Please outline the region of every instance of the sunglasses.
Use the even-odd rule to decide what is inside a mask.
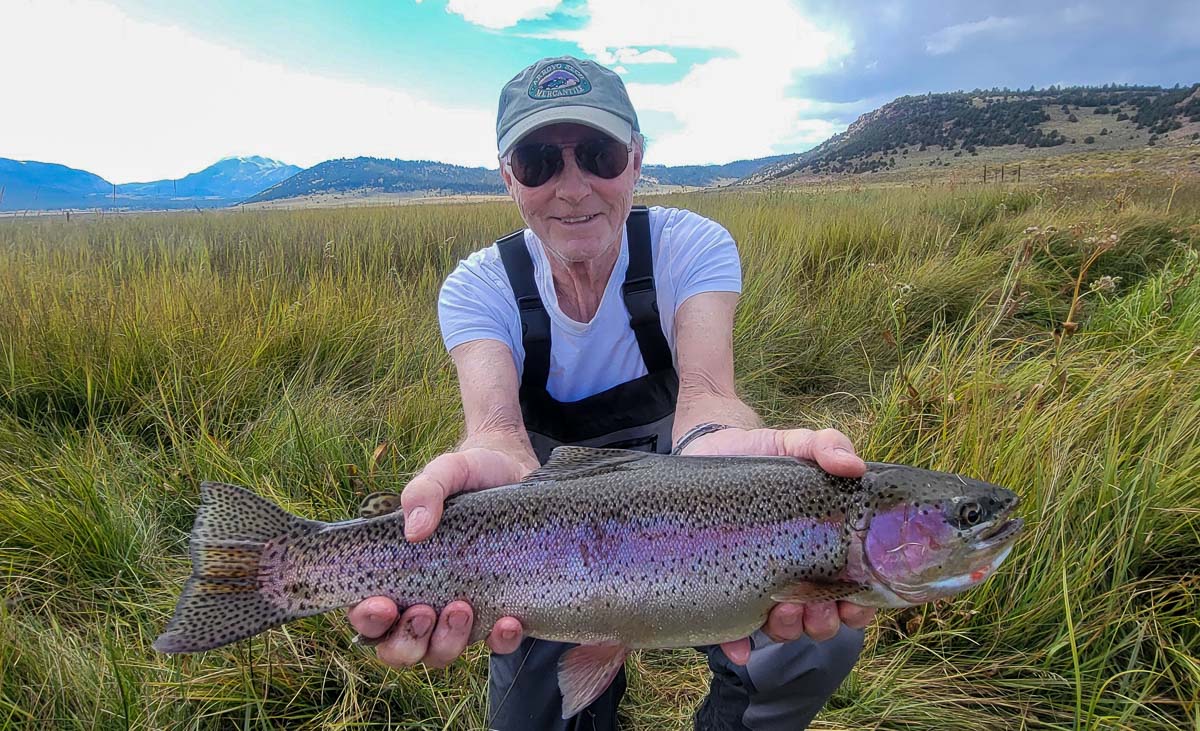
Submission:
[[[613,179],[622,174],[628,166],[630,145],[611,139],[594,139],[561,146],[552,144],[534,143],[516,146],[510,154],[509,163],[515,178],[525,187],[538,187],[548,182],[564,168],[563,151],[567,148],[573,148],[575,160],[580,169],[603,179]]]

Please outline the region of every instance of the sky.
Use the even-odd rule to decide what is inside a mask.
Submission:
[[[856,117],[902,95],[997,87],[1130,83],[1170,86],[1200,82],[1200,4],[1197,0],[1048,2],[1020,0],[846,2],[842,0],[376,0],[208,0],[202,3],[149,0],[0,0],[0,90],[0,157],[62,163],[120,183],[181,177],[231,155],[262,155],[305,167],[333,158],[361,156],[431,160],[495,168],[495,107],[502,85],[538,58],[568,54],[601,62],[623,76],[647,139],[647,164],[707,164],[804,151],[846,128]]]

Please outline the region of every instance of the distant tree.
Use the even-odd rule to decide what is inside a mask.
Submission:
[[[1195,132],[1191,135],[1191,139],[1196,140],[1200,139],[1200,132]]]
[[[1068,116],[1067,120],[1070,122],[1075,123],[1079,121],[1076,115],[1072,113]]]
[[[1130,119],[1129,115],[1124,112],[1119,112],[1116,117],[1116,121],[1124,121]]]
[[[1100,136],[1105,136],[1109,134],[1109,132],[1106,128],[1102,128],[1100,132],[1099,133]]]
[[[1108,106],[1099,106],[1094,109],[1094,114],[1109,114],[1110,110]]]
[[[1089,135],[1084,138],[1084,143],[1087,144],[1094,144],[1095,142],[1095,137],[1091,135]]]

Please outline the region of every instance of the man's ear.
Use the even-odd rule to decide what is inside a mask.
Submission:
[[[514,183],[511,173],[502,160],[499,167],[500,174],[507,190],[508,194],[515,200],[515,197],[513,187]]]
[[[633,153],[633,163],[635,174],[635,178],[640,179],[640,172],[642,161],[642,152],[641,145],[634,144]]]

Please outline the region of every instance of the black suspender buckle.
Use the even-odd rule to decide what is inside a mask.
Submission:
[[[626,280],[622,286],[623,298],[630,316],[631,327],[637,328],[649,325],[659,326],[659,317],[657,300],[653,276],[648,276]]]

